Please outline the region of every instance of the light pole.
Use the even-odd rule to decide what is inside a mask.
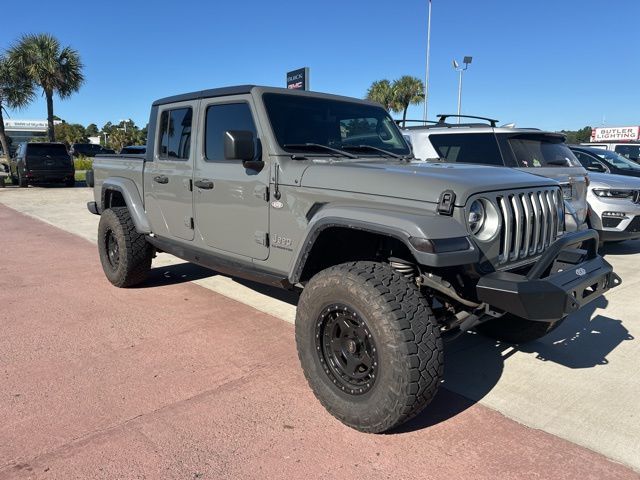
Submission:
[[[453,67],[459,74],[458,99],[457,116],[458,114],[457,120],[458,125],[460,122],[461,107],[462,89],[463,72],[467,70],[469,66],[472,62],[472,56],[464,56],[463,62],[465,66],[462,68],[454,58],[453,63]]]
[[[428,104],[428,95],[430,95],[429,84],[430,51],[431,25],[432,1],[428,0],[428,18],[427,35],[426,58],[425,85],[424,97],[425,97],[424,103],[424,107],[423,120],[425,121],[427,120]]]

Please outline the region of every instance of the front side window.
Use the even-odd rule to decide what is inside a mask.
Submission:
[[[192,109],[189,107],[170,110],[166,110],[162,112],[160,120],[159,137],[159,151],[160,157],[176,160],[184,160],[188,159],[190,154],[191,139]]]
[[[205,126],[205,159],[208,161],[218,161],[225,160],[224,151],[224,133],[227,131],[251,131],[257,138],[257,131],[253,119],[249,105],[244,102],[236,103],[212,105],[207,108]]]
[[[495,136],[491,133],[469,133],[465,134],[433,134],[429,136],[429,139],[440,158],[446,159],[447,162],[482,164],[504,166],[504,162]]]
[[[602,167],[604,171],[605,167],[601,163],[590,155],[577,151],[573,151],[574,154],[584,168],[588,169],[591,168],[597,168]]]
[[[304,145],[311,143],[339,149],[358,148],[357,155],[380,155],[361,148],[361,146],[375,147],[400,155],[408,155],[411,151],[390,116],[383,108],[374,105],[323,98],[288,94],[264,93],[263,99],[271,125],[277,141],[282,149],[289,152],[305,150]]]

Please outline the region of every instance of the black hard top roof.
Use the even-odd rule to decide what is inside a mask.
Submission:
[[[287,93],[285,94],[318,97],[330,99],[380,106],[379,104],[365,99],[360,99],[331,94],[312,91],[294,90],[278,87],[273,87],[253,85],[241,85],[197,91],[163,98],[153,102],[153,107],[162,105],[186,101],[197,100],[207,98],[246,94],[250,94],[255,88],[260,92]]]
[[[255,85],[241,85],[237,86],[232,86],[220,88],[210,89],[187,93],[163,98],[157,100],[151,105],[156,106],[166,104],[199,99],[242,94],[248,94]]]

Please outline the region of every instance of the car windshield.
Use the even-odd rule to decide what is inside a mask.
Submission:
[[[39,144],[35,143],[28,145],[28,154],[31,156],[38,156],[67,155],[67,151],[65,146],[61,144]]]
[[[617,145],[615,148],[615,152],[629,159],[636,161],[640,161],[640,145],[637,144],[633,145]]]
[[[595,154],[609,164],[620,169],[638,171],[640,171],[640,164],[637,163],[623,156],[611,151],[605,150],[590,150],[591,153]]]
[[[569,166],[579,166],[581,165],[573,153],[567,146],[562,138],[549,135],[537,135],[520,135],[509,138],[508,142],[518,162],[524,167],[546,167]]]
[[[315,97],[285,94],[265,93],[263,99],[274,134],[281,148],[289,152],[298,152],[307,150],[304,144],[315,144],[342,150],[354,147],[350,152],[362,156],[384,156],[385,153],[375,149],[382,149],[397,155],[410,155],[410,149],[388,113],[383,108],[373,105]],[[329,154],[328,150],[324,152],[317,147],[308,149],[318,154]],[[367,149],[362,145],[376,148]]]

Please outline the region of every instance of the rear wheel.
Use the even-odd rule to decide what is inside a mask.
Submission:
[[[65,186],[68,187],[74,187],[75,185],[75,178],[70,178],[65,181]]]
[[[18,185],[23,188],[25,188],[28,186],[28,182],[26,178],[23,176],[21,171],[19,169],[18,171]]]
[[[436,394],[443,375],[443,347],[438,328],[429,306],[417,287],[385,264],[373,262],[353,262],[332,267],[319,273],[311,279],[302,292],[296,313],[296,338],[298,353],[304,373],[315,395],[327,410],[346,425],[364,432],[379,433],[396,427],[415,416],[426,407]]]
[[[503,317],[491,320],[476,326],[476,330],[480,333],[484,335],[504,342],[517,344],[526,343],[541,338],[557,328],[565,318],[552,322],[547,322],[533,321],[507,314]]]
[[[129,287],[140,283],[145,280],[150,269],[153,255],[153,248],[146,240],[144,236],[136,231],[133,221],[126,207],[115,207],[105,210],[101,215],[98,231],[98,243],[100,259],[106,276],[112,284],[118,287]]]

